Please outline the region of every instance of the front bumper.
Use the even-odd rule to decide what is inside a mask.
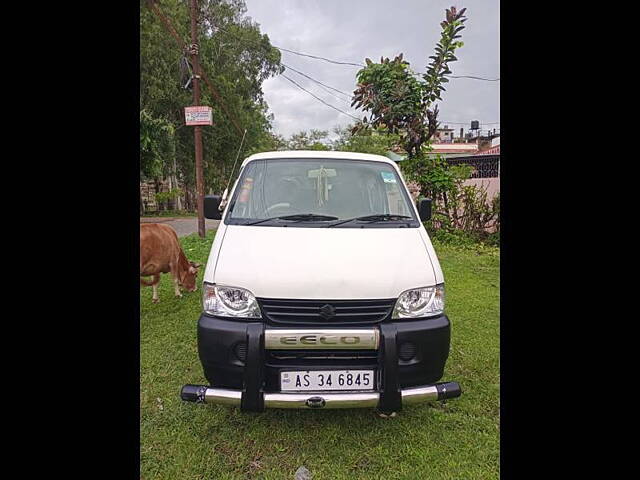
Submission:
[[[198,323],[198,348],[200,358],[209,386],[187,385],[183,387],[182,398],[186,401],[239,405],[243,410],[261,411],[267,408],[337,408],[376,407],[382,411],[397,411],[407,404],[460,396],[460,388],[456,382],[436,383],[442,376],[449,351],[450,323],[446,315],[425,319],[406,321],[386,321],[369,327],[291,328],[278,328],[259,322],[249,322],[224,319],[202,314]],[[280,373],[284,371],[316,369],[374,369],[377,373],[373,392],[280,392]],[[328,334],[351,334],[356,330],[363,343],[356,345],[350,344],[347,337],[346,344],[336,344],[336,337]],[[326,333],[325,342],[318,342],[322,335]]]
[[[291,408],[295,409],[306,408],[371,408],[379,406],[380,398],[380,392],[320,392],[316,393],[307,392],[303,393],[264,393],[264,408]],[[211,403],[237,406],[241,406],[242,391],[238,390],[214,388],[198,385],[186,385],[182,388],[181,395],[182,400],[200,403]],[[401,390],[402,405],[414,404],[428,401],[459,397],[461,393],[459,385],[455,382],[447,382],[423,387],[416,387]]]

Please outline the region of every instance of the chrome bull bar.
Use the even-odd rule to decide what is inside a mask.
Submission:
[[[445,382],[401,389],[399,385],[396,341],[397,329],[393,324],[381,324],[374,328],[267,328],[263,323],[247,323],[247,355],[245,365],[242,390],[228,389],[202,385],[183,385],[181,392],[182,401],[238,406],[245,411],[262,411],[267,408],[377,408],[382,411],[396,411],[407,405],[430,401],[460,397],[461,391],[458,382]],[[379,387],[377,391],[357,392],[263,392],[264,368],[264,354],[266,350],[283,350],[287,349],[309,350],[318,349],[356,349],[377,350],[379,354]]]
[[[291,408],[295,409],[314,408],[371,408],[379,406],[380,392],[327,392],[315,393],[311,392],[303,393],[264,393],[264,408]],[[182,400],[198,403],[207,403],[240,406],[242,394],[240,390],[225,389],[209,387],[202,385],[185,385],[182,389],[181,396]],[[402,405],[407,405],[458,397],[461,393],[460,387],[457,382],[445,382],[432,385],[401,389]]]

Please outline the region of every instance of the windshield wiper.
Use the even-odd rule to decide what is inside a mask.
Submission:
[[[272,217],[245,224],[246,225],[254,225],[273,220],[286,220],[302,222],[303,221],[321,221],[338,220],[339,217],[327,215],[308,213],[303,214],[295,214],[283,216]]]
[[[407,219],[411,219],[412,217],[404,215],[392,214],[374,214],[372,215],[362,216],[344,220],[327,226],[329,227],[333,227],[354,221],[364,221],[368,223],[373,223],[381,221],[389,221]]]

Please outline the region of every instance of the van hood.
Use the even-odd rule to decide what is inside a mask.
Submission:
[[[434,285],[436,281],[435,273],[419,228],[307,228],[227,225],[213,274],[206,281],[249,289],[256,297],[268,298],[337,300],[342,299],[378,299],[397,298],[401,292],[411,288]]]

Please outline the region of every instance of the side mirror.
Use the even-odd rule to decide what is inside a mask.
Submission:
[[[432,211],[432,199],[421,199],[418,204],[418,209],[420,220],[423,222],[431,219]]]
[[[206,219],[220,220],[222,217],[222,212],[220,212],[219,207],[221,200],[221,195],[206,195],[204,198],[204,215]]]

